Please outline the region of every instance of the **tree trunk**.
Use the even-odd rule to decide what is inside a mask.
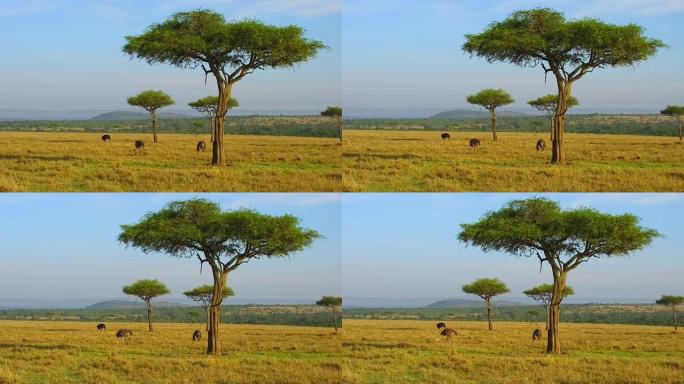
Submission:
[[[674,324],[674,328],[676,332],[678,327],[677,321],[677,317],[676,308],[673,304],[673,310]]]
[[[493,331],[492,318],[492,312],[491,301],[488,297],[487,299],[485,299],[487,307],[488,327],[489,331]]]
[[[152,332],[153,330],[152,319],[152,310],[150,301],[146,301],[147,311],[148,328],[149,332]]]
[[[339,141],[342,142],[343,137],[342,134],[341,121],[341,117],[338,116],[336,119],[337,121],[337,125]],[[680,131],[681,133],[681,130]]]
[[[338,330],[337,319],[337,315],[334,309],[333,312],[333,320],[335,331],[336,333]]]
[[[557,271],[553,271],[554,279],[554,285],[549,310],[549,326],[547,334],[547,345],[546,352],[559,354],[560,352],[559,332],[560,314],[560,306],[562,299],[562,293],[565,287],[567,276],[566,272]]]
[[[206,330],[205,330],[208,334],[210,327],[210,305],[206,305],[205,307],[206,315]]]
[[[150,112],[152,117],[152,125],[153,137],[153,141],[154,143],[158,143],[157,130],[157,121],[156,110],[152,109]]]
[[[210,136],[210,142],[214,143],[214,130],[213,128],[214,118],[213,116],[209,118]]]
[[[568,109],[567,102],[571,96],[572,84],[571,82],[567,82],[563,79],[557,79],[558,93],[558,99],[553,121],[552,148],[552,157],[551,162],[552,164],[563,165],[565,164],[565,154],[563,144],[563,140],[565,125],[565,116]]]
[[[217,79],[218,83],[219,99],[216,114],[214,118],[214,127],[213,125],[214,139],[212,149],[212,165],[221,166],[225,164],[224,155],[224,137],[226,114],[227,116],[232,90],[232,84]]]
[[[495,109],[490,109],[491,115],[491,125],[493,137],[493,141],[497,142],[496,123],[496,114]]]
[[[680,143],[682,140],[682,122],[680,118],[678,116],[677,120],[678,124],[678,129]]]
[[[221,354],[220,349],[219,328],[221,311],[221,306],[223,299],[223,291],[227,284],[227,278],[228,274],[227,272],[213,271],[214,283],[212,296],[212,300],[210,305],[208,337],[207,354],[219,355]]]
[[[554,124],[553,115],[551,115],[550,117],[549,115],[550,131],[550,141],[553,142],[554,134]]]
[[[550,306],[546,305],[548,306],[543,307],[545,308],[546,316],[546,321],[545,328],[548,332],[549,328],[550,310]]]

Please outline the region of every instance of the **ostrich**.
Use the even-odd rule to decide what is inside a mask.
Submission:
[[[540,340],[542,336],[542,331],[540,329],[536,329],[533,331],[532,338],[533,336],[533,341]]]
[[[122,340],[125,342],[127,342],[128,337],[133,335],[133,333],[131,330],[125,329],[120,329],[116,334],[117,339],[117,343]]]
[[[102,134],[101,140],[105,143],[109,143],[111,139],[111,136],[108,134],[104,134],[103,136]]]
[[[202,334],[200,330],[195,330],[193,333],[192,338],[193,342],[199,342]]]
[[[450,134],[446,132],[443,132],[441,135],[441,137],[443,141],[450,140]]]
[[[543,139],[539,139],[536,144],[536,151],[543,151],[545,147],[545,141]]]
[[[136,154],[140,154],[145,145],[143,141],[141,140],[136,140],[135,143],[135,148]]]
[[[97,325],[97,330],[101,332],[106,330],[106,325],[103,323],[101,323]]]
[[[199,141],[197,144],[196,148],[197,152],[204,152],[206,148],[206,144],[205,141]]]
[[[480,147],[481,143],[479,139],[470,139],[469,141],[469,145],[471,149],[476,150]]]

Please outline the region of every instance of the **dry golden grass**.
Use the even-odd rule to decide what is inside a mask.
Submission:
[[[153,145],[150,134],[112,134],[112,142],[106,145],[100,141],[101,134],[78,133],[0,132],[0,191],[14,192],[33,191],[99,191],[167,191],[194,192],[265,191],[312,192],[341,190],[341,171],[340,167],[341,147],[336,139],[275,136],[226,136],[227,165],[223,167],[210,167],[211,151],[196,153],[195,146],[200,139],[210,144],[207,135],[201,136],[174,134],[160,134],[160,143]],[[135,156],[133,143],[136,139],[144,139],[146,146],[141,156]]]
[[[346,131],[343,149],[343,182],[345,191],[443,191],[513,191],[524,192],[569,191],[585,192],[594,191],[626,191],[643,192],[684,191],[684,147],[673,137],[582,134],[566,134],[567,166],[549,165],[550,153],[548,134],[516,133],[499,132],[499,141],[495,143],[488,132],[451,132],[450,142],[441,142],[440,132],[364,131]],[[477,152],[472,151],[467,144],[469,138],[480,138],[482,146]],[[538,137],[547,140],[547,149],[539,153],[534,150]]]
[[[224,356],[210,358],[203,353],[206,347],[206,333],[200,343],[192,343],[191,336],[194,329],[200,329],[201,325],[156,323],[154,333],[146,332],[146,323],[107,323],[109,329],[103,333],[96,332],[96,323],[59,322],[0,321],[0,383],[227,383],[341,383],[341,366],[339,359],[341,352],[341,337],[328,328],[222,324],[221,329]],[[134,334],[125,345],[116,343],[115,331],[124,327],[132,329]]]
[[[675,334],[670,327],[586,324],[561,324],[561,345],[565,352],[559,356],[543,354],[545,341],[532,342],[531,335],[536,327],[543,329],[544,324],[512,323],[495,322],[493,333],[488,332],[486,322],[454,322],[446,324],[459,332],[451,344],[442,340],[436,341],[438,331],[432,321],[407,321],[345,320],[343,348],[344,358],[343,374],[347,382],[362,383],[615,383],[684,383],[684,333]]]

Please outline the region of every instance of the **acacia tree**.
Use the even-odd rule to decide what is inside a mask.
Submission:
[[[132,284],[127,286],[124,286],[122,290],[126,294],[138,297],[145,302],[147,311],[148,328],[151,333],[153,331],[152,318],[152,306],[151,302],[153,298],[170,293],[168,289],[164,284],[157,280],[142,279],[144,280],[139,280]]]
[[[291,215],[274,216],[247,209],[222,211],[218,204],[202,199],[190,199],[192,200],[171,202],[157,212],[149,213],[135,224],[121,226],[122,231],[118,238],[123,244],[141,249],[144,253],[162,252],[174,257],[185,258],[198,258],[201,267],[205,262],[211,267],[213,281],[213,286],[209,325],[207,353],[220,355],[219,327],[221,308],[229,274],[244,264],[256,259],[287,257],[308,247],[313,241],[321,236],[318,232],[300,226],[299,219]]]
[[[214,124],[214,120],[218,109],[219,98],[216,96],[207,96],[207,97],[188,103],[189,106],[197,111],[206,115],[209,120],[209,125],[212,133],[211,138],[211,142],[215,141],[214,140],[215,131],[213,128]],[[237,99],[231,97],[228,102],[228,110],[239,107],[239,103]]]
[[[491,117],[491,126],[493,137],[493,141],[497,141],[496,124],[496,108],[513,103],[514,99],[505,91],[501,89],[484,89],[476,94],[467,96],[467,101],[471,104],[479,105],[490,111]]]
[[[337,321],[338,315],[341,311],[342,301],[342,297],[336,296],[323,296],[320,300],[316,301],[316,305],[326,307],[330,309],[332,313],[334,327],[336,333],[338,330],[338,323]]]
[[[540,303],[545,310],[546,318],[546,328],[547,332],[549,328],[549,311],[553,289],[553,284],[543,284],[524,291],[523,292],[525,295]],[[574,294],[572,287],[566,285],[562,290],[562,294],[563,298]]]
[[[580,208],[568,210],[562,210],[557,202],[542,198],[531,198],[524,200],[512,200],[499,210],[486,213],[477,223],[461,225],[462,230],[458,236],[461,241],[469,245],[480,247],[484,252],[495,251],[502,251],[516,256],[537,257],[540,263],[548,262],[553,276],[553,290],[550,303],[547,353],[560,353],[559,325],[560,317],[560,307],[569,272],[593,258],[627,256],[651,244],[652,240],[660,235],[656,230],[639,226],[639,217],[629,214],[614,215],[602,213],[590,208]]]
[[[508,62],[521,67],[541,67],[546,75],[550,73],[555,77],[558,91],[557,100],[553,121],[554,130],[551,162],[555,164],[565,164],[565,155],[563,145],[565,118],[574,83],[587,74],[599,68],[631,66],[654,55],[659,48],[666,47],[662,41],[643,36],[644,29],[637,24],[618,25],[606,23],[594,18],[585,18],[574,20],[567,20],[562,13],[548,8],[539,8],[515,12],[503,21],[492,23],[481,34],[467,34],[463,50],[471,55],[483,58],[488,62]]]
[[[482,278],[462,287],[463,292],[476,295],[482,298],[486,302],[489,332],[493,330],[492,319],[492,309],[491,298],[495,296],[509,292],[508,287],[501,280],[494,278]]]
[[[329,106],[327,109],[321,112],[322,116],[334,118],[336,120],[339,140],[342,142],[342,129],[341,125],[342,113],[342,108],[340,107]]]
[[[169,95],[162,91],[158,91],[148,90],[149,91],[144,91],[135,96],[127,98],[127,101],[129,105],[140,107],[146,110],[151,114],[152,122],[153,139],[154,143],[158,143],[157,132],[157,125],[158,127],[156,111],[161,108],[175,104],[175,102]]]
[[[210,308],[212,300],[213,292],[213,285],[203,285],[190,290],[183,293],[183,294],[194,301],[199,303],[205,309],[206,317],[206,331],[208,332],[210,328]],[[233,296],[234,292],[232,288],[225,286],[222,292],[222,295],[224,299],[229,296]]]
[[[682,141],[682,116],[684,116],[684,106],[680,106],[668,105],[665,109],[660,112],[661,114],[673,117],[677,120],[678,133],[680,142]]]
[[[675,331],[677,331],[677,318],[676,307],[684,303],[684,296],[663,295],[660,299],[656,300],[656,304],[663,305],[671,308],[673,312],[673,322]]]
[[[123,52],[133,57],[145,60],[148,64],[164,63],[183,68],[202,68],[206,77],[210,74],[215,78],[218,90],[218,106],[214,119],[213,130],[212,165],[224,165],[224,147],[223,140],[226,117],[234,84],[255,71],[270,68],[286,68],[313,58],[325,45],[319,41],[304,38],[304,29],[295,25],[281,27],[268,25],[256,20],[226,21],[223,15],[209,10],[199,10],[176,13],[163,22],[149,26],[142,35],[126,36],[127,43],[123,46]]]
[[[558,101],[558,95],[548,94],[550,95],[543,96],[533,100],[528,101],[528,104],[532,107],[544,113],[549,121],[550,127],[550,140],[553,140],[554,135],[553,124],[553,118],[556,108]],[[568,108],[570,108],[579,105],[578,99],[574,96],[570,96],[566,103]]]

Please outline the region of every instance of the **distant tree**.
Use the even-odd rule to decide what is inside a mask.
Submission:
[[[494,141],[497,141],[496,124],[496,108],[513,103],[514,99],[505,91],[501,89],[483,89],[479,93],[467,96],[467,101],[471,104],[479,105],[490,111],[491,117],[491,127]]]
[[[684,106],[680,106],[668,105],[665,109],[660,112],[661,114],[673,117],[677,120],[678,133],[680,142],[682,141],[682,116],[684,116]]]
[[[462,288],[463,292],[479,296],[485,301],[487,308],[487,312],[489,331],[493,331],[492,320],[492,309],[491,298],[495,296],[509,292],[508,287],[503,282],[498,279],[492,278],[481,278],[470,284],[464,285]]]
[[[212,302],[214,289],[213,285],[202,285],[191,290],[184,292],[184,295],[196,302],[200,303],[201,306],[205,309],[206,315],[206,331],[208,332],[210,328],[210,307]],[[223,298],[234,295],[232,288],[225,286],[222,292]]]
[[[316,302],[316,305],[326,307],[330,309],[332,313],[334,327],[336,332],[338,331],[338,320],[337,322],[338,315],[341,311],[342,301],[342,297],[334,296],[324,296]]]
[[[546,316],[546,330],[550,329],[549,328],[549,317],[550,319],[549,310],[552,296],[553,292],[553,284],[543,284],[522,292],[525,294],[525,295],[540,303],[545,310]],[[562,291],[562,296],[566,297],[575,293],[571,286],[565,286]]]
[[[300,226],[299,219],[291,215],[273,216],[246,209],[222,211],[217,203],[201,199],[171,202],[158,212],[150,213],[145,216],[136,224],[120,226],[122,230],[118,240],[126,245],[140,248],[144,253],[162,252],[174,257],[185,258],[197,258],[202,266],[205,262],[211,267],[213,279],[212,301],[210,307],[210,324],[208,335],[207,354],[220,355],[219,323],[224,290],[227,286],[228,275],[242,265],[255,259],[287,257],[308,247],[313,241],[321,236],[318,232]]]
[[[207,116],[209,120],[209,124],[212,133],[211,137],[211,141],[214,142],[214,137],[215,131],[213,128],[214,119],[215,119],[218,108],[219,98],[215,96],[208,96],[206,97],[187,104],[190,106],[190,107]],[[228,102],[228,110],[239,107],[239,103],[237,99],[231,97]]]
[[[565,126],[565,117],[574,82],[598,68],[631,66],[654,55],[659,48],[666,47],[662,41],[645,37],[641,25],[631,24],[622,26],[606,23],[594,18],[584,18],[576,20],[567,20],[562,13],[548,8],[537,8],[515,12],[503,21],[492,23],[481,34],[467,34],[463,50],[472,55],[484,58],[487,62],[508,62],[521,67],[534,67],[541,66],[546,75],[550,73],[555,77],[558,91],[557,104],[554,116],[554,130],[551,162],[555,164],[565,164],[563,141]]]
[[[553,119],[558,101],[558,95],[548,94],[550,95],[543,96],[533,100],[528,101],[528,104],[532,107],[544,113],[549,121],[550,125],[550,139],[553,140],[554,129],[553,128]],[[578,99],[574,96],[570,96],[566,103],[568,108],[570,108],[579,105]]]
[[[122,51],[130,56],[146,60],[149,64],[164,63],[183,68],[194,68],[201,67],[206,76],[210,74],[214,76],[218,89],[218,106],[212,127],[214,131],[212,165],[224,165],[224,148],[223,141],[226,117],[234,84],[255,71],[270,68],[288,68],[313,58],[319,50],[326,46],[319,41],[304,38],[304,31],[301,27],[294,25],[280,27],[265,24],[256,20],[226,21],[223,15],[209,10],[199,10],[176,13],[162,23],[152,24],[143,34],[136,36],[125,36],[127,41]]]
[[[194,136],[197,136],[198,129],[203,127],[204,125],[205,124],[201,121],[193,121],[192,126],[193,124],[194,132]]]
[[[639,218],[630,214],[615,215],[602,213],[589,208],[562,210],[557,202],[542,198],[531,198],[524,200],[513,200],[499,210],[487,213],[478,222],[471,224],[462,224],[459,239],[467,244],[480,247],[484,251],[502,251],[516,256],[537,257],[540,263],[547,262],[553,275],[553,290],[550,303],[547,353],[560,353],[559,333],[560,307],[569,272],[593,258],[626,256],[649,245],[653,239],[661,235],[655,230],[639,226]]]
[[[537,311],[535,311],[529,310],[531,311],[527,311],[528,318],[530,325],[531,325],[534,319],[538,314]]]
[[[139,280],[132,284],[127,286],[124,286],[122,290],[126,294],[138,297],[146,303],[148,326],[150,332],[153,332],[152,317],[152,306],[151,301],[156,297],[170,293],[168,289],[164,284],[157,280],[142,279],[144,280]]]
[[[176,103],[169,95],[162,91],[157,91],[147,90],[149,91],[144,91],[137,95],[126,99],[129,105],[140,107],[146,110],[151,114],[152,119],[153,143],[158,143],[157,132],[157,125],[158,127],[156,112],[159,109]]]
[[[321,115],[326,117],[330,117],[335,119],[337,124],[338,136],[338,137],[341,143],[342,141],[342,129],[341,125],[342,113],[342,108],[340,107],[336,107],[329,106],[327,109],[321,112]]]
[[[684,296],[663,295],[660,299],[656,300],[656,304],[663,305],[671,308],[673,312],[673,322],[675,331],[677,331],[678,326],[677,322],[677,318],[676,307],[684,303]]]

